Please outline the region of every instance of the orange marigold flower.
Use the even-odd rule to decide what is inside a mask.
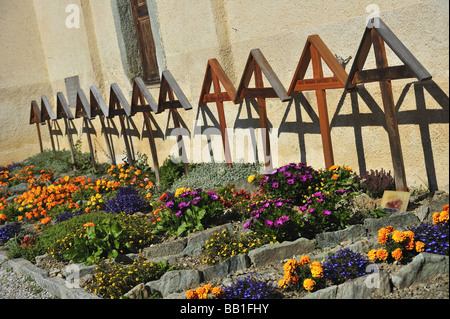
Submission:
[[[313,290],[316,284],[317,283],[313,280],[308,278],[304,280],[303,285],[306,290],[311,291]]]
[[[280,288],[284,290],[286,288],[287,284],[287,280],[286,279],[282,279],[278,281],[278,284]]]
[[[370,250],[368,253],[368,256],[369,260],[373,261],[376,260],[377,256],[377,254],[376,256],[377,251],[376,249],[372,249],[374,250]]]
[[[164,200],[168,195],[169,194],[165,193],[159,197],[159,200]]]
[[[392,234],[392,239],[396,242],[401,243],[406,239],[406,235],[403,232],[399,231],[394,231]]]
[[[449,204],[447,204],[443,206],[442,210],[445,211],[449,212]]]
[[[300,258],[299,263],[301,265],[306,265],[310,263],[311,261],[309,257],[310,256],[304,255]]]
[[[333,180],[337,180],[338,179],[338,175],[337,174],[333,174],[333,176],[331,177]]]
[[[212,295],[215,297],[219,297],[223,295],[224,293],[224,291],[219,287],[214,287],[212,290]]]
[[[399,248],[396,249],[391,253],[392,257],[396,260],[401,260],[403,257],[403,253],[401,249]]]
[[[46,224],[50,222],[51,220],[51,218],[49,217],[45,217],[47,218],[42,218],[40,221],[41,223],[45,225]]]
[[[191,289],[192,290],[188,290],[186,293],[187,300],[188,299],[198,299],[198,296],[195,290]]]
[[[424,243],[420,241],[416,241],[415,244],[415,248],[417,252],[423,252],[425,247],[425,244]]]
[[[95,227],[95,224],[91,222],[87,222],[89,223],[86,223],[82,226],[85,227],[89,227],[90,226]]]
[[[388,251],[384,249],[379,249],[376,253],[377,259],[381,260],[383,261],[387,259],[389,254],[388,255]]]
[[[385,244],[387,242],[389,235],[389,231],[385,228],[381,228],[378,232],[378,243],[383,244]]]

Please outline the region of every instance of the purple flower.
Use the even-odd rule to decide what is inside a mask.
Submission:
[[[302,212],[306,211],[307,209],[307,207],[305,206],[301,206],[300,209]]]
[[[208,192],[208,195],[214,200],[220,199],[219,198],[219,196],[214,192]]]
[[[182,214],[182,211],[180,210],[174,215],[178,217],[179,216]]]
[[[314,209],[312,208],[308,210],[308,213],[313,213],[314,211]]]
[[[169,208],[173,206],[174,204],[174,202],[172,201],[168,201],[166,204],[166,208]]]
[[[277,220],[274,224],[275,228],[276,227],[282,226],[283,222],[283,221],[279,219],[280,220]]]
[[[199,202],[200,198],[199,196],[195,197],[194,197],[193,201],[193,205],[195,205]]]
[[[279,184],[278,182],[274,182],[272,185],[273,188],[278,188]]]
[[[266,220],[265,225],[265,226],[270,228],[271,227],[273,226],[273,221],[269,220]]]
[[[281,215],[280,220],[282,220],[282,222],[286,222],[290,220],[290,217],[285,215],[283,216],[282,217]]]
[[[243,227],[244,229],[248,229],[251,225],[251,220],[249,220],[249,221],[245,223]]]
[[[288,179],[287,182],[287,184],[292,184],[290,185],[294,184],[295,180],[293,179]]]
[[[263,207],[267,208],[271,205],[269,204],[271,203],[267,202],[263,204]]]
[[[279,207],[283,205],[283,203],[284,202],[280,201],[276,203],[276,206]]]
[[[325,210],[321,213],[325,216],[327,216],[331,214],[332,213],[328,210]]]

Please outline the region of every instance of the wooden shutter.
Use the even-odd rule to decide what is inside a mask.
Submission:
[[[146,0],[130,0],[132,8],[136,31],[138,44],[143,71],[143,79],[146,84],[150,84],[159,83],[160,79],[156,55],[155,47]]]

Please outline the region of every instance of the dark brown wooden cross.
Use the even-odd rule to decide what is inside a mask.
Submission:
[[[113,152],[112,143],[107,133],[105,122],[105,118],[109,118],[109,109],[107,105],[96,86],[90,86],[90,95],[91,117],[98,116],[100,120],[105,139],[106,144],[112,165],[116,165],[115,157]]]
[[[157,114],[158,110],[158,105],[141,78],[138,77],[133,80],[133,89],[131,105],[131,114],[133,115],[139,112],[143,114],[146,127],[148,134],[149,142],[155,174],[157,186],[160,184],[160,171],[158,159],[156,146],[153,133],[151,122],[148,114],[152,111]],[[145,103],[147,100],[148,104]]]
[[[31,103],[30,115],[30,119],[29,124],[36,124],[38,137],[40,148],[40,152],[43,153],[43,147],[41,134],[40,129],[40,125],[41,121],[40,116],[40,110],[38,105],[36,101],[34,99]]]
[[[219,118],[219,122],[226,164],[231,167],[232,165],[232,159],[229,146],[228,136],[226,131],[227,127],[224,111],[224,101],[233,101],[236,94],[236,89],[224,71],[217,59],[210,59],[208,61],[200,96],[199,103],[199,107],[206,106],[210,102],[215,102],[216,104]],[[210,93],[211,87],[212,83],[214,88],[214,93]],[[221,85],[225,88],[225,92],[222,92]]]
[[[41,113],[40,117],[41,123],[45,123],[46,122],[48,127],[51,144],[52,148],[52,152],[54,153],[56,152],[55,145],[53,137],[52,125],[52,121],[54,121],[57,119],[49,102],[46,96],[44,94],[41,98]]]
[[[77,165],[76,161],[74,145],[72,135],[70,132],[70,124],[73,124],[72,121],[74,117],[67,102],[63,93],[58,91],[57,97],[56,119],[63,119],[65,124],[66,135],[68,139],[71,154],[73,165],[74,170],[76,169]]]
[[[131,115],[131,108],[128,102],[124,96],[117,83],[112,83],[110,90],[110,98],[108,118],[112,118],[118,115],[122,131],[122,135],[124,140],[127,156],[128,163],[132,166],[134,166],[134,154],[132,153],[127,132],[125,124],[125,116],[130,117]]]
[[[169,109],[171,115],[173,120],[175,129],[178,129],[179,134],[177,140],[179,147],[181,158],[184,164],[184,169],[186,174],[190,173],[189,172],[189,165],[185,147],[182,137],[180,130],[179,132],[180,126],[178,108],[182,108],[185,110],[191,110],[192,108],[190,103],[169,70],[162,71],[161,80],[158,104],[158,113],[160,113],[167,109]]]
[[[272,167],[270,144],[270,139],[266,106],[266,98],[278,98],[283,102],[291,99],[291,97],[287,95],[287,93],[281,82],[264,56],[259,49],[251,50],[246,64],[233,103],[238,104],[242,102],[244,98],[257,98],[258,111],[260,120],[260,126],[262,133],[262,137],[264,153],[264,163],[266,170],[270,170]],[[249,84],[253,74],[255,78],[255,88],[249,88]],[[271,87],[264,87],[263,76],[263,73],[271,85]]]
[[[293,96],[296,92],[315,90],[318,107],[319,119],[325,163],[327,169],[334,165],[334,159],[326,98],[326,89],[333,89],[344,88],[348,76],[343,67],[342,67],[326,45],[318,35],[310,35],[307,40],[298,64],[288,92],[288,96]],[[324,77],[322,65],[323,60],[334,75],[331,77]],[[312,61],[313,79],[304,79],[306,72],[311,61]]]
[[[86,132],[88,143],[90,154],[91,164],[95,171],[97,169],[95,160],[95,156],[91,137],[89,129],[89,125],[90,121],[94,118],[92,115],[91,106],[88,101],[84,92],[82,89],[77,89],[76,104],[75,118],[83,118],[83,123],[86,128]]]
[[[345,86],[346,90],[349,91],[356,89],[357,84],[373,82],[379,82],[385,114],[387,132],[388,132],[391,154],[393,164],[395,184],[398,191],[407,191],[406,175],[405,170],[394,100],[392,90],[391,80],[409,78],[416,78],[420,81],[430,80],[432,76],[421,64],[380,18],[375,18],[369,22],[365,30]],[[385,47],[385,42],[405,65],[393,66],[389,67]],[[376,69],[367,70],[363,70],[364,63],[373,44],[376,63]]]

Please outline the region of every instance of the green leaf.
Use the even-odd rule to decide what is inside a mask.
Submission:
[[[187,229],[187,225],[186,222],[182,222],[182,223],[178,228],[176,232],[177,237],[178,236],[181,236],[186,230]]]
[[[117,221],[116,223],[112,224],[111,229],[112,235],[116,238],[118,238],[121,234],[123,232],[123,228],[121,226]]]

